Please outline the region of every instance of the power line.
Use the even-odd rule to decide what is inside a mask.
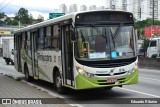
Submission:
[[[0,5],[4,3],[6,0],[5,0],[1,2]]]
[[[9,1],[11,2],[7,2],[9,3],[7,4],[3,7],[0,9],[0,12],[2,10],[10,4],[13,0]]]

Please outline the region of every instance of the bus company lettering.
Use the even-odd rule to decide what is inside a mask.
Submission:
[[[48,62],[52,62],[52,56],[50,55],[42,55],[38,54],[38,60],[47,61]]]

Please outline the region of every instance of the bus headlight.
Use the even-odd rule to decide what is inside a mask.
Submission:
[[[78,74],[84,75],[85,71],[81,68],[80,67],[76,67],[76,70],[80,73]]]
[[[128,70],[128,71],[129,76],[132,72],[132,70]]]
[[[139,69],[138,68],[138,63],[135,63],[135,70]]]
[[[77,69],[78,73],[84,76],[89,77],[91,78],[95,76],[94,74],[90,73],[89,73],[85,71],[81,68],[76,66],[76,71]]]
[[[135,67],[130,70],[127,71],[127,72],[129,75],[136,71],[138,68],[136,65]]]

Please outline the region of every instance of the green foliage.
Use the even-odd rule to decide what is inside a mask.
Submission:
[[[17,14],[16,12],[15,20],[19,21],[23,24],[31,24],[32,22],[32,20],[33,18],[29,16],[28,10],[24,8],[20,8],[18,12]]]
[[[8,23],[8,25],[18,25],[18,21],[16,20],[10,20]]]
[[[146,53],[148,46],[149,48],[150,39],[146,38],[145,37],[142,45],[142,46],[144,49]]]
[[[5,18],[7,19],[4,21],[2,21],[0,20],[0,25],[7,25],[5,24],[10,25],[18,25],[19,24],[19,20],[20,22],[22,25],[23,26],[24,25],[25,26],[29,24],[33,24],[38,23],[44,21],[41,19],[34,19],[32,15],[33,14],[29,14],[28,10],[24,8],[20,8],[18,12],[16,13],[14,18],[13,19],[9,18]],[[3,16],[6,16],[4,12],[1,13],[0,11],[0,19],[3,18],[5,17]]]
[[[0,11],[0,19],[3,18],[4,18],[5,14],[4,12],[1,13]]]
[[[148,19],[141,21],[139,21],[135,22],[135,27],[137,30],[138,38],[140,35],[144,35],[144,28],[147,26],[151,26],[152,24],[152,19],[148,18]],[[154,20],[154,25],[160,25],[160,21],[158,20]]]
[[[154,23],[154,25],[160,25],[160,21],[159,20],[155,20]]]

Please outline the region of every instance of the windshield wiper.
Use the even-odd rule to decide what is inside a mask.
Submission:
[[[115,40],[121,30],[122,26],[122,24],[120,24],[120,27],[118,27],[114,35],[114,38]]]
[[[120,31],[121,31],[122,25],[122,24],[119,25],[121,26],[117,28],[114,34],[112,32],[110,28],[110,31],[111,35],[113,44],[115,48],[115,40],[117,36],[118,36]]]
[[[100,30],[93,24],[90,24],[91,27],[95,29],[96,29],[96,30],[101,37],[102,35],[102,37],[107,39],[106,33],[106,29],[105,31],[105,35],[101,34]]]

